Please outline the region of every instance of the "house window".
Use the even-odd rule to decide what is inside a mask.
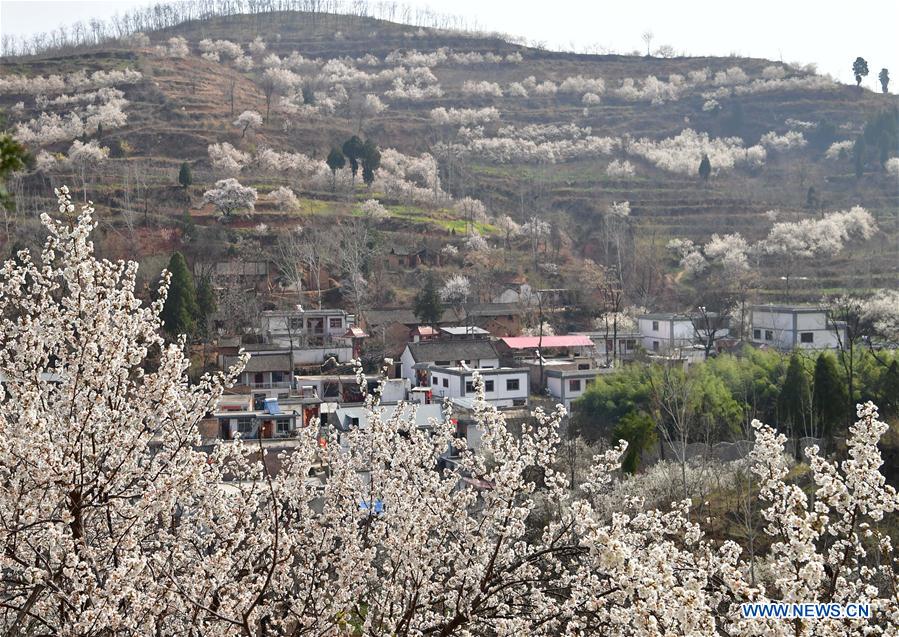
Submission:
[[[284,373],[279,371],[273,371],[272,374],[272,382],[274,383],[278,383],[283,382],[284,378]]]
[[[254,376],[254,381],[253,379],[254,384],[260,385],[264,383],[264,377],[263,373],[259,372],[261,373],[255,373]]]
[[[330,328],[338,328],[338,329],[342,327],[342,318],[338,317],[336,318],[330,318],[329,320],[329,324]]]
[[[443,361],[434,361],[434,365],[440,367],[446,367],[450,365],[450,361],[446,360],[441,360]]]
[[[349,418],[350,422],[350,426],[355,428],[359,426],[359,418],[357,417],[351,417]]]
[[[294,317],[289,319],[289,331],[302,331],[303,327],[303,321],[302,317]]]
[[[611,352],[613,349],[613,340],[611,339],[606,339],[605,344],[605,348],[606,352]]]
[[[475,390],[474,384],[473,381],[466,381],[465,385],[466,391],[467,392],[474,392]]]
[[[290,419],[284,418],[276,419],[276,429],[277,433],[282,434],[286,434],[290,432]]]
[[[486,380],[485,383],[485,392],[493,392],[494,390],[494,381],[492,380]]]
[[[579,363],[578,366],[578,370],[589,370],[590,368],[590,364],[588,363]]]
[[[632,351],[636,349],[636,340],[634,339],[630,339],[625,341],[625,351]]]
[[[761,340],[761,329],[754,329],[753,332],[753,338],[756,340]]]
[[[519,386],[520,380],[516,378],[514,379],[506,379],[506,391],[515,391],[519,390],[520,384]]]
[[[248,434],[252,432],[253,428],[253,419],[250,417],[243,417],[238,419],[237,424],[237,430],[242,434]]]
[[[573,379],[569,381],[569,391],[581,391],[581,379]]]
[[[525,406],[527,402],[525,398],[521,398],[517,399],[513,399],[513,406]]]
[[[659,329],[659,322],[657,321],[653,321],[652,324],[652,331],[658,331]]]
[[[814,332],[801,332],[800,335],[800,342],[805,343],[814,343]]]
[[[432,377],[432,385],[434,385],[434,386],[438,385],[438,378],[436,377]]]
[[[765,330],[764,336],[764,340],[769,341],[773,340],[773,331],[771,330]]]
[[[442,381],[442,386],[446,388],[447,386],[448,388],[448,380],[447,378],[443,378]]]
[[[308,329],[310,333],[319,335],[323,334],[324,330],[324,318],[313,318],[308,320]]]
[[[658,350],[659,352],[659,341],[653,341],[652,344],[652,350],[657,352]]]

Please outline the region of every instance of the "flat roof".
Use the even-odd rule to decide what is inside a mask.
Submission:
[[[613,373],[613,368],[593,368],[586,370],[559,370],[553,369],[545,370],[545,375],[550,377],[567,378],[571,377],[594,378],[599,375]]]
[[[494,375],[505,373],[529,373],[528,368],[520,367],[479,368],[473,368],[467,369],[460,367],[441,367],[430,365],[426,369],[432,372],[445,373],[460,376],[470,375],[476,372],[481,376]]]
[[[657,312],[655,313],[649,313],[637,316],[638,319],[655,320],[665,320],[672,321],[670,320],[685,321],[692,321],[691,317],[685,314],[669,312]]]
[[[476,326],[449,326],[447,327],[440,327],[440,331],[453,335],[471,335],[475,334],[480,335],[486,335],[490,333],[486,330]]]
[[[766,311],[788,313],[826,313],[827,309],[809,305],[751,305],[749,309],[752,311]]]
[[[581,334],[571,334],[569,335],[540,336],[506,337],[500,339],[503,343],[512,349],[520,349],[566,347],[593,347],[594,343],[588,336]]]

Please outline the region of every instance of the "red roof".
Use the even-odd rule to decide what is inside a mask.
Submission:
[[[561,336],[543,336],[541,346],[541,338],[537,336],[513,337],[506,337],[501,339],[506,345],[512,349],[529,349],[542,347],[547,348],[572,347],[590,347],[594,345],[593,341],[587,336],[583,335],[563,335]]]

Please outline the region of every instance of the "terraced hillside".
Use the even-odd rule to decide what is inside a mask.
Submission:
[[[14,178],[17,212],[6,219],[6,244],[33,241],[36,213],[52,205],[52,186],[69,182],[97,204],[103,229],[101,248],[107,255],[137,257],[156,271],[176,248],[196,260],[274,256],[278,239],[300,225],[325,231],[371,222],[366,277],[377,284],[367,295],[367,305],[406,304],[420,285],[420,278],[383,265],[390,250],[426,248],[444,257],[428,264],[442,276],[461,271],[477,282],[475,294],[488,301],[507,281],[522,278],[546,287],[597,287],[597,278],[610,277],[622,285],[630,303],[681,310],[711,283],[665,246],[673,238],[690,238],[698,247],[717,235],[738,233],[747,243],[746,268],[752,270],[751,297],[813,300],[835,291],[899,287],[899,176],[889,172],[897,141],[881,142],[884,130],[895,132],[896,97],[837,84],[808,70],[766,60],[739,58],[665,58],[578,55],[525,48],[496,38],[410,27],[373,19],[293,13],[206,19],[71,53],[3,60],[0,99],[7,125],[35,156],[33,169]],[[830,212],[864,206],[876,223],[876,233],[848,234],[842,243],[803,257],[765,249],[773,224],[827,219]],[[202,193],[224,177],[234,177],[260,194],[251,219],[218,220]],[[378,144],[382,159],[369,186],[345,168],[332,173],[323,160],[353,134]],[[247,110],[261,114],[265,123],[243,129],[234,119]],[[360,203],[375,198],[387,211],[368,220]],[[193,185],[180,189],[177,174],[183,161],[192,167]],[[273,192],[283,185],[297,195],[297,205],[285,205]],[[329,273],[338,289],[348,272],[335,258]],[[486,251],[465,237],[474,230],[487,236]],[[703,153],[710,157],[711,178],[698,176]],[[627,201],[630,210],[612,213],[613,204]],[[883,112],[880,129],[865,126]],[[349,304],[345,288],[332,300]],[[72,150],[76,140],[98,148]]]

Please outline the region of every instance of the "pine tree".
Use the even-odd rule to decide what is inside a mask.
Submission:
[[[204,337],[208,336],[209,320],[217,309],[217,302],[214,289],[209,278],[204,276],[198,281],[196,289],[196,317],[197,331]]]
[[[799,355],[794,352],[791,356],[785,377],[777,401],[777,408],[780,422],[787,426],[790,432],[795,435],[801,431],[801,427],[808,422],[808,414],[811,407],[811,394],[808,380]]]
[[[860,90],[860,85],[863,78],[868,75],[869,71],[867,63],[865,59],[861,57],[857,57],[853,64],[852,68],[855,79]]]
[[[370,187],[374,180],[375,174],[380,165],[381,157],[380,151],[375,143],[367,139],[363,145],[361,160],[363,169],[363,180],[366,185]]]
[[[180,252],[175,252],[171,257],[168,267],[171,277],[168,295],[161,314],[164,328],[167,333],[173,337],[183,334],[191,335],[194,330],[198,313],[195,284],[184,257]]]
[[[424,286],[415,297],[415,302],[413,311],[415,315],[421,323],[431,325],[437,324],[442,316],[443,310],[436,279],[432,273],[427,276]]]
[[[346,158],[339,148],[333,146],[326,160],[328,166],[332,173],[332,191],[336,189],[336,173],[346,165]]]
[[[699,166],[699,173],[700,177],[704,180],[708,180],[711,173],[711,164],[709,158],[707,154],[703,154],[703,156]]]
[[[814,411],[822,433],[827,438],[831,437],[836,429],[844,423],[847,415],[846,410],[848,400],[846,387],[838,371],[836,361],[832,354],[824,352],[819,355],[815,364],[813,389]]]
[[[192,174],[189,162],[183,162],[181,165],[178,179],[181,186],[186,189],[192,184]]]
[[[354,181],[358,172],[359,167],[359,163],[364,151],[364,144],[360,138],[354,135],[344,142],[342,149],[344,156],[349,160],[352,176]]]

